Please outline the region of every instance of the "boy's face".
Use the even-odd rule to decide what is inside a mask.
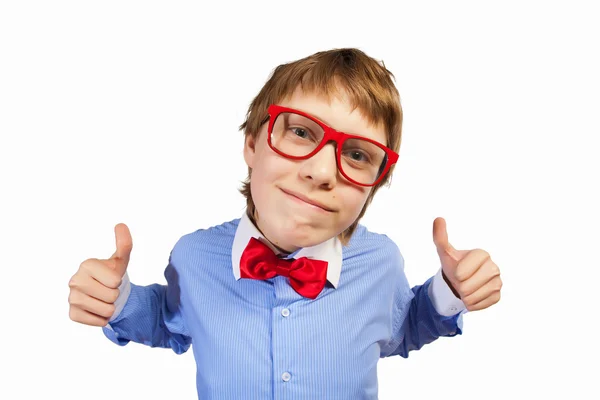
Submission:
[[[357,186],[347,180],[339,173],[336,162],[334,142],[329,143],[311,158],[303,160],[294,160],[283,157],[272,150],[267,143],[267,134],[268,124],[263,124],[257,138],[247,137],[244,150],[245,161],[252,170],[250,185],[253,199],[258,213],[257,227],[271,243],[289,252],[321,243],[341,233],[355,221],[363,207],[372,187]],[[353,111],[350,103],[345,95],[339,98],[332,96],[331,102],[325,97],[303,92],[297,89],[292,96],[277,104],[308,113],[335,129],[347,133],[364,136],[386,145],[385,131],[382,124],[376,126],[370,125],[357,108]],[[298,197],[320,204],[325,208],[310,204]]]

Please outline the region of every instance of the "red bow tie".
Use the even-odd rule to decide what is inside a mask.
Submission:
[[[266,245],[255,238],[251,238],[240,259],[240,267],[241,277],[260,280],[269,279],[277,275],[289,277],[290,284],[294,290],[303,296],[308,298],[315,299],[323,289],[326,283],[327,267],[328,263],[325,261],[309,259],[305,257],[291,260],[282,259],[278,258],[272,250]]]

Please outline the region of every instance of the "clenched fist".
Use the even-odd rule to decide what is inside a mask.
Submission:
[[[128,265],[132,248],[132,240],[130,232],[127,226],[123,223],[115,225],[116,251],[109,259],[98,259],[92,258],[84,261],[69,282],[70,291],[68,299],[69,303],[69,316],[73,321],[94,326],[105,326],[115,311],[115,302],[119,295],[119,287]]]
[[[456,297],[460,298],[469,311],[482,310],[495,304],[500,300],[502,284],[499,267],[491,259],[489,253],[482,249],[464,250],[457,250],[449,243],[445,220],[441,218],[435,218],[433,228],[433,237],[442,266],[443,274]]]

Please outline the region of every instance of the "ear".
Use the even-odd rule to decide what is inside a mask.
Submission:
[[[244,158],[246,163],[249,168],[253,168],[254,162],[256,155],[256,146],[258,135],[254,138],[252,134],[248,134],[246,137],[244,147]]]

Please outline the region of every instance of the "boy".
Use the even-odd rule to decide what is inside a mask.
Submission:
[[[130,283],[126,271],[132,246],[129,230],[123,223],[115,227],[117,252],[108,260],[87,259],[70,281],[70,318],[77,322],[103,327],[104,335],[121,346],[131,341],[171,349],[180,355],[192,345],[197,365],[197,390],[200,399],[377,399],[377,359],[394,355],[404,356],[441,336],[461,335],[462,313],[489,307],[498,301],[501,285],[498,268],[484,250],[456,251],[448,242],[444,219],[434,220],[434,240],[443,267],[423,285],[410,288],[403,270],[403,259],[397,246],[385,235],[372,233],[358,223],[377,190],[388,181],[400,147],[402,116],[399,94],[392,81],[393,75],[383,66],[357,49],[339,49],[319,53],[278,67],[250,106],[243,126],[245,136],[244,157],[250,173],[241,191],[247,198],[247,209],[241,218],[183,236],[172,249],[165,273],[167,285],[138,286]]]

